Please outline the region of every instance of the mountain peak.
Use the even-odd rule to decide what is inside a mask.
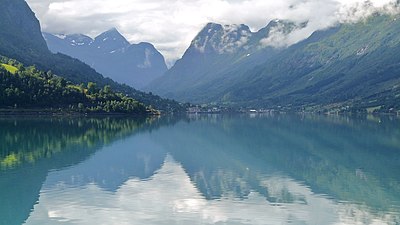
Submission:
[[[93,39],[88,36],[81,34],[72,34],[70,35],[66,35],[64,39],[70,42],[74,45],[87,45],[92,43],[93,41]],[[57,37],[62,38],[63,36],[58,35]]]
[[[113,27],[114,28],[111,28],[105,31],[99,35],[97,36],[106,36],[119,37],[123,37],[123,35],[119,32],[117,28]]]
[[[61,41],[71,46],[86,46],[90,45],[93,41],[93,39],[88,36],[81,34],[72,34],[68,35],[62,34],[54,34],[43,32],[43,36],[47,42],[51,41],[56,42]]]
[[[219,31],[223,31],[226,33],[238,31],[243,31],[250,32],[250,30],[248,26],[244,24],[230,24],[222,25],[217,23],[209,22],[211,23],[207,23],[205,27],[200,31],[199,35],[201,34],[215,32]]]
[[[285,30],[285,32],[289,33],[296,29],[300,29],[304,28],[308,25],[308,21],[302,22],[301,23],[288,20],[284,20],[276,19],[271,21],[270,21],[267,27],[272,28],[279,28]]]
[[[141,42],[136,45],[139,46],[140,46],[144,48],[155,49],[154,45],[148,42]]]
[[[97,48],[106,52],[108,52],[119,49],[124,48],[129,46],[130,44],[120,32],[115,28],[112,28],[102,33],[95,38],[93,44],[98,47]]]
[[[274,19],[269,22],[267,26],[261,29],[253,35],[253,43],[257,43],[264,47],[270,46],[278,48],[288,46],[289,41],[287,39],[293,31],[301,29],[307,26],[308,22],[298,23],[288,20]]]
[[[117,30],[118,29],[114,27],[112,28],[111,28],[103,32],[96,37],[96,38],[101,37],[110,37],[121,38],[125,39],[121,33]]]
[[[202,30],[214,29],[215,30],[222,29],[222,25],[217,23],[211,22],[210,22],[206,24]]]
[[[107,32],[115,32],[119,33],[120,32],[116,29],[118,28],[113,27],[106,31]]]
[[[229,53],[233,53],[247,43],[248,39],[252,34],[248,26],[241,24],[239,25],[235,24],[227,25],[223,25],[215,23],[208,23],[199,33],[192,42],[191,46],[201,53],[215,53],[220,54]]]

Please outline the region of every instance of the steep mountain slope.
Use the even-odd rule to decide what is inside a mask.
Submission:
[[[110,79],[106,79],[101,75],[87,65],[78,60],[62,54],[52,54],[48,49],[40,30],[40,25],[34,14],[27,4],[24,0],[0,0],[1,7],[0,8],[0,54],[17,60],[21,62],[25,65],[35,65],[39,70],[46,71],[50,70],[72,82],[77,84],[81,83],[96,82],[100,88],[109,85],[116,91],[124,93],[147,105],[151,105],[158,109],[165,110],[182,109],[178,102],[161,99],[160,97],[138,91],[128,86],[118,84]]]
[[[212,23],[207,24],[194,39],[182,58],[162,77],[151,83],[151,84],[145,88],[159,94],[184,101],[207,102],[210,96],[214,95],[213,90],[208,89],[211,84],[222,87],[229,86],[230,80],[236,79],[236,70],[244,70],[252,68],[257,65],[264,62],[282,50],[279,48],[273,48],[265,42],[271,34],[278,32],[285,36],[300,26],[287,21],[275,20],[269,23],[266,27],[255,33],[251,32],[248,26],[244,25],[223,25]]]
[[[400,84],[400,58],[398,54],[400,47],[400,24],[396,16],[375,15],[367,20],[354,24],[345,24],[327,31],[329,35],[317,41],[312,39],[324,32],[317,33],[305,41],[289,48],[251,72],[245,72],[237,82],[242,84],[228,88],[224,95],[229,95],[229,101],[241,104],[268,107],[278,104],[295,107],[319,105],[355,106],[364,108],[371,107],[382,107],[388,110],[392,108],[399,108]],[[220,101],[223,96],[217,96],[215,100]]]
[[[15,0],[1,0],[0,15],[0,52],[5,55],[7,55],[12,58],[23,57],[24,61],[32,60],[34,58],[47,53],[48,51],[47,46],[41,35],[39,22],[25,1],[21,0],[13,1]]]
[[[277,25],[275,20],[269,26],[252,35],[245,48],[235,48],[235,55],[220,55],[209,62],[192,60],[189,53],[196,50],[197,40],[204,36],[204,30],[196,37],[191,46],[180,61],[168,72],[166,76],[152,83],[148,88],[162,95],[182,100],[203,103],[208,103],[212,102],[237,106],[260,107],[268,108],[285,107],[289,109],[319,109],[324,108],[328,109],[337,108],[343,110],[350,108],[359,108],[363,109],[372,108],[388,111],[400,108],[400,57],[397,53],[400,49],[400,23],[399,16],[392,16],[376,14],[366,20],[351,24],[342,24],[327,30],[316,32],[306,40],[286,48],[275,48],[262,46],[269,41],[279,41],[279,37],[274,37],[275,33],[270,31],[287,26],[280,34],[288,34],[294,29],[308,25]],[[225,60],[231,63],[221,63],[217,60]],[[195,80],[193,74],[197,74]],[[203,54],[205,58],[210,57]],[[185,72],[182,68],[187,68]]]
[[[167,70],[164,58],[150,43],[131,44],[114,28],[101,34],[94,39],[81,34],[65,35],[55,35],[47,33],[42,33],[50,50],[54,53],[62,53],[81,60],[89,65],[100,73],[116,81],[127,84],[136,88],[142,88],[150,82],[164,74]]]

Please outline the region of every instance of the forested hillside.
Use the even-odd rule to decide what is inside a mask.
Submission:
[[[26,67],[14,60],[5,57],[1,57],[0,62],[0,108],[7,111],[21,112],[25,110],[46,109],[51,112],[66,113],[72,113],[76,112],[85,113],[121,113],[141,115],[145,115],[151,113],[156,113],[156,111],[123,94],[112,91],[111,86],[105,86],[101,88],[97,87],[96,83],[90,82],[87,84],[75,85],[63,78],[55,75],[50,71],[46,72],[41,71],[32,66]]]

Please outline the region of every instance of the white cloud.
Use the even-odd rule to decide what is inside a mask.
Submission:
[[[279,1],[273,0],[94,0],[90,1],[82,0],[27,0],[40,20],[44,31],[55,33],[83,33],[90,36],[94,36],[112,27],[116,27],[133,43],[144,41],[153,43],[166,57],[171,62],[181,57],[193,38],[207,22],[214,22],[226,24],[248,24],[254,32],[263,27],[271,20],[276,18],[293,20],[297,22],[309,21],[308,27],[297,33],[293,41],[304,38],[317,29],[323,29],[342,21],[353,21],[373,12],[370,7],[364,7],[368,4],[375,8],[384,9],[387,4],[394,2],[394,0],[286,0]]]

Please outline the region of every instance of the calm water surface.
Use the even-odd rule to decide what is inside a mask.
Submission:
[[[286,115],[253,116],[244,115],[240,116],[208,116],[179,119],[167,118],[140,120],[125,118],[99,118],[87,119],[55,118],[51,119],[7,118],[0,119],[0,225],[25,224],[29,225],[78,224],[86,225],[163,224],[168,225],[185,224],[252,224],[304,224],[317,225],[400,224],[400,122],[398,118],[384,117],[380,118],[368,116],[360,118]]]

